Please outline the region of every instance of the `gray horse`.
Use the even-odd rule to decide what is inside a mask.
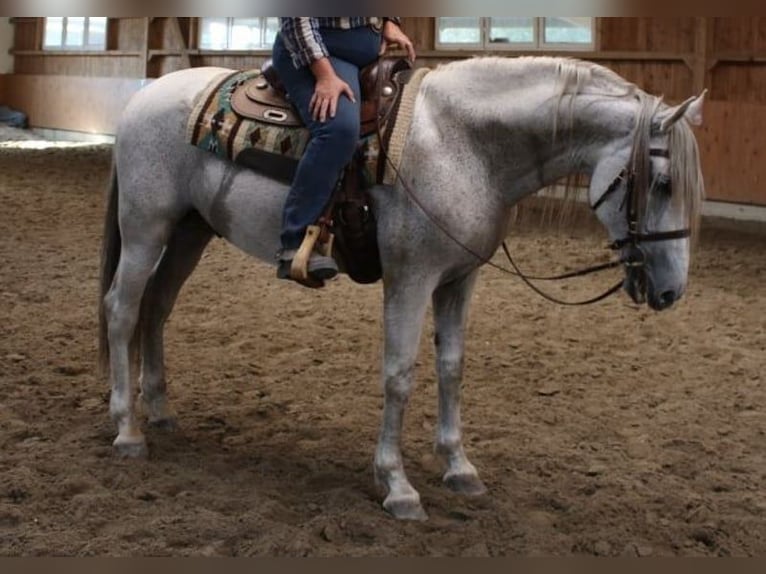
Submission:
[[[478,269],[496,250],[508,233],[512,206],[524,197],[576,173],[590,176],[589,201],[626,265],[625,289],[635,301],[659,310],[672,306],[685,292],[692,240],[703,192],[696,141],[688,124],[701,124],[703,95],[671,108],[605,68],[585,62],[551,58],[483,58],[448,64],[429,73],[420,87],[396,186],[373,189],[383,270],[385,344],[382,376],[385,396],[382,425],[374,461],[375,476],[387,493],[382,506],[398,519],[424,519],[419,495],[405,474],[400,447],[404,413],[413,383],[413,370],[429,298],[434,306],[439,397],[436,449],[446,462],[445,484],[453,490],[470,496],[486,490],[465,453],[461,440],[460,397],[466,317]],[[260,260],[275,263],[286,185],[192,147],[185,140],[185,126],[195,97],[223,69],[199,68],[169,74],[152,83],[133,98],[122,117],[114,151],[115,167],[108,199],[102,254],[101,358],[111,377],[110,413],[119,431],[113,446],[121,456],[146,456],[147,446],[134,410],[133,374],[139,364],[141,399],[150,424],[167,427],[175,424],[167,403],[163,359],[163,328],[181,288],[194,269],[210,239],[217,234]]]

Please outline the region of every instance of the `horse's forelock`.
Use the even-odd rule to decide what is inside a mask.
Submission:
[[[638,197],[639,210],[645,209],[647,202],[646,195],[652,184],[651,163],[650,151],[653,119],[661,104],[661,99],[639,91],[637,95],[639,104],[637,109],[634,129],[631,156],[631,169],[633,180],[634,190],[643,196]],[[644,218],[644,213],[638,212],[639,221]]]
[[[699,159],[698,145],[692,129],[686,121],[682,119],[671,128],[669,140],[670,160],[670,174],[673,187],[673,201],[681,202],[686,211],[689,221],[693,238],[697,235],[705,191],[704,182]]]

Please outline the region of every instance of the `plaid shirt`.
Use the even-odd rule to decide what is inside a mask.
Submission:
[[[396,17],[280,17],[280,33],[285,45],[290,53],[295,67],[298,68],[309,65],[315,61],[330,56],[318,29],[325,28],[349,29],[368,25],[380,30],[386,20],[392,20],[399,25],[400,19]]]

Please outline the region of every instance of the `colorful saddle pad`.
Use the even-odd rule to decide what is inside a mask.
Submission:
[[[259,70],[253,70],[223,74],[213,79],[205,89],[198,95],[187,125],[187,136],[190,143],[223,159],[227,159],[279,179],[290,181],[310,139],[310,132],[304,127],[292,127],[244,118],[234,111],[231,100],[235,90],[246,82],[261,75]],[[361,181],[367,185],[375,184],[379,151],[378,138],[373,135],[359,141],[359,150],[365,166]]]

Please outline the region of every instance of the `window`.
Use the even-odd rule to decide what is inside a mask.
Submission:
[[[106,37],[107,17],[46,17],[44,35],[43,48],[51,50],[106,50]]]
[[[594,50],[594,17],[437,17],[436,22],[436,49],[527,50],[547,49],[552,50]]]
[[[199,48],[205,50],[263,50],[271,48],[279,28],[279,19],[275,17],[263,17],[241,18],[212,17],[208,18],[201,18],[200,29]]]

